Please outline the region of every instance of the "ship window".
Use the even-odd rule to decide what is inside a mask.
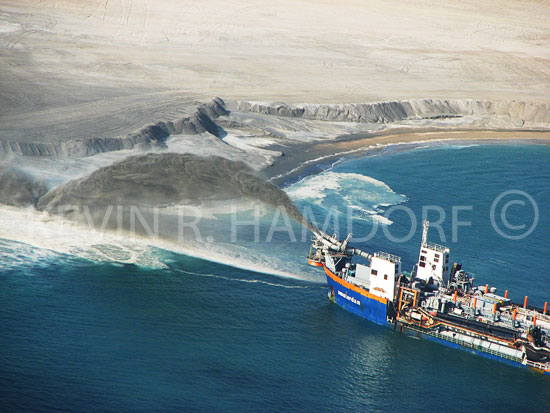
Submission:
[[[421,250],[422,253],[425,254],[427,253],[426,250]]]
[[[425,261],[426,259],[426,257],[425,256],[421,256],[420,259],[421,261]]]
[[[377,270],[373,269],[372,268],[371,273],[372,275],[376,276],[377,274]]]
[[[432,269],[435,270],[436,269],[436,265],[432,265]]]
[[[419,263],[420,267],[425,267],[425,262],[421,262]]]
[[[435,262],[439,262],[439,258],[437,255],[434,259]]]
[[[384,274],[384,280],[387,280],[388,279],[388,275],[386,274]]]
[[[434,256],[437,258],[439,258],[439,254],[437,253],[436,252]]]
[[[445,258],[445,263],[448,263],[449,262],[449,258],[448,254]]]

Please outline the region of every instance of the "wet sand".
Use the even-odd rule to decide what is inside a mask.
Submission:
[[[309,143],[292,148],[292,151],[285,152],[285,156],[277,159],[274,164],[263,171],[270,180],[280,186],[287,184],[312,173],[319,172],[327,166],[344,157],[362,156],[366,151],[380,150],[389,144],[430,142],[437,141],[447,141],[476,142],[486,144],[493,144],[505,142],[521,141],[525,143],[544,144],[550,144],[550,131],[514,130],[425,130],[417,130],[404,129],[360,136],[347,136],[341,137],[335,142]]]

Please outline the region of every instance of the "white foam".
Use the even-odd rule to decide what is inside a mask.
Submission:
[[[374,149],[383,146],[379,144],[375,144],[377,145],[372,145],[367,148],[362,148],[339,152],[334,154],[326,155],[316,158],[305,161],[301,163],[296,167],[288,171],[272,177],[269,180],[271,181],[285,177],[290,175],[300,170],[307,165],[312,165],[324,160],[340,156],[352,155],[357,153],[364,152],[368,149]]]
[[[319,278],[302,273],[297,274],[287,270],[293,263],[282,262],[263,254],[254,254],[244,247],[232,244],[225,245],[198,241],[193,239],[173,241],[155,238],[147,238],[131,235],[123,231],[118,232],[101,232],[80,224],[28,208],[20,208],[0,206],[0,237],[59,254],[67,254],[86,259],[99,262],[129,263],[156,268],[167,267],[160,255],[154,252],[154,247],[199,258],[209,261],[247,270],[289,278],[318,282]],[[8,262],[13,259],[8,255],[4,257]]]
[[[292,285],[288,285],[270,282],[264,280],[229,277],[217,274],[207,273],[200,273],[177,269],[176,271],[187,275],[191,275],[195,276],[216,278],[230,281],[266,285],[280,288],[293,289],[298,289],[311,288],[308,286]]]
[[[376,214],[383,212],[382,208],[401,203],[407,200],[406,196],[395,193],[387,184],[374,178],[356,173],[348,173],[327,171],[320,174],[307,177],[287,188],[286,192],[293,200],[305,200],[314,202],[319,205],[328,208],[336,207],[340,211],[342,206],[352,208],[360,212],[361,217],[375,219],[381,224],[390,225],[392,221]]]
[[[333,172],[327,172],[307,177],[285,189],[288,195],[293,199],[300,199],[321,200],[326,197],[329,190],[336,191],[340,186],[340,181],[345,178],[342,174],[337,174]]]
[[[444,148],[449,149],[459,149],[457,150],[468,148],[482,146],[478,144],[467,144],[461,145],[455,144],[457,145],[449,145]]]
[[[0,238],[0,269],[6,269],[31,265],[38,265],[42,263],[47,263],[61,255],[53,251],[33,247],[30,245]]]
[[[427,142],[423,145],[413,147],[412,150],[435,150],[439,149],[452,150],[457,150],[480,146],[482,145],[473,143],[471,144],[467,143],[463,144],[458,143],[454,144],[449,143],[449,140],[445,139],[440,140],[436,140]]]
[[[388,226],[393,224],[393,221],[392,221],[384,216],[376,214],[372,214],[374,215],[371,215],[371,219],[372,219],[383,225],[388,225]]]
[[[38,212],[32,208],[18,208],[3,206],[0,209],[0,236],[5,239],[11,240],[38,248],[60,254],[68,254],[94,261],[132,263],[144,266],[159,268],[166,267],[154,254],[148,244],[139,238],[128,238],[115,234],[96,231],[79,224],[42,212]]]

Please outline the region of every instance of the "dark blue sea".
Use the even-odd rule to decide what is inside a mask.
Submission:
[[[424,340],[405,336],[347,313],[329,301],[322,274],[303,262],[309,248],[308,240],[278,230],[267,243],[264,229],[259,243],[251,242],[249,234],[236,242],[235,249],[241,257],[257,257],[256,263],[273,263],[273,276],[267,264],[263,273],[204,260],[154,247],[148,253],[163,265],[104,262],[13,241],[0,234],[0,411],[473,411],[550,411],[550,377]],[[350,228],[359,247],[371,252],[382,250],[402,256],[405,270],[410,270],[418,257],[423,207],[427,218],[441,226],[430,228],[430,240],[450,246],[452,260],[464,263],[463,268],[475,276],[478,284],[494,286],[520,303],[527,294],[530,304],[541,306],[550,299],[550,146],[534,144],[494,144],[488,145],[435,143],[430,145],[396,145],[318,168],[317,173],[289,183],[286,190],[300,208],[309,210],[319,226],[344,237]],[[265,224],[273,215],[266,214],[261,220]]]

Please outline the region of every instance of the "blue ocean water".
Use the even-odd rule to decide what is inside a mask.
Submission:
[[[302,266],[309,245],[299,237],[290,245],[287,233],[277,233],[272,242],[255,245],[243,239],[237,249],[277,255],[298,278],[287,278],[253,272],[156,249],[151,251],[167,268],[101,263],[0,240],[0,406],[3,411],[94,410],[277,411],[455,410],[474,411],[501,410],[548,411],[550,407],[550,378],[434,343],[404,336],[351,315],[328,301],[321,274]],[[357,238],[377,228],[371,239],[356,241],[360,247],[370,251],[385,250],[402,256],[405,270],[410,268],[417,258],[420,226],[408,242],[395,241],[408,235],[413,215],[420,225],[423,206],[438,206],[446,213],[441,226],[453,259],[463,262],[479,281],[510,291],[510,297],[520,302],[526,294],[532,304],[541,305],[550,299],[550,260],[546,254],[550,232],[550,147],[539,145],[460,145],[434,144],[427,147],[395,146],[336,164],[332,169],[290,185],[288,192],[301,208],[309,207],[320,226],[328,212],[333,216],[327,227],[345,235],[348,228],[348,206],[353,212],[353,234]],[[515,240],[498,235],[490,221],[491,204],[503,192],[520,189],[534,200],[538,209],[538,223],[529,236]],[[529,226],[536,216],[527,199],[526,204],[511,203],[504,214],[508,224]],[[472,223],[456,229],[457,241],[452,240],[452,208],[459,206],[458,219]],[[438,230],[432,227],[429,240],[442,243]],[[428,217],[435,222],[440,214],[431,208]]]

